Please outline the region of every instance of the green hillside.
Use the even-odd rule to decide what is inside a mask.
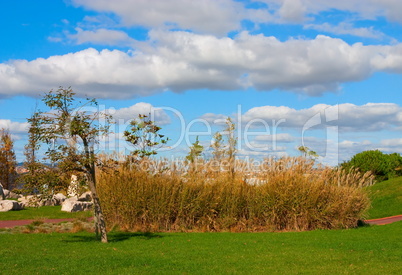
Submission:
[[[368,213],[367,219],[372,219],[398,215],[402,214],[402,177],[398,177],[387,181],[380,182],[368,188],[372,202],[372,206]]]

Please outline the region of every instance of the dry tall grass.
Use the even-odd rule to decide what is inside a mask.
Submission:
[[[342,228],[355,227],[369,206],[369,200],[362,187],[372,182],[372,176],[354,171],[350,173],[336,169],[315,167],[313,162],[302,158],[284,158],[277,160],[267,160],[264,164],[254,165],[240,161],[236,162],[236,173],[234,179],[225,169],[225,165],[217,165],[211,162],[200,162],[193,168],[172,166],[170,170],[166,170],[160,163],[148,163],[147,170],[122,168],[101,173],[99,177],[98,188],[105,216],[109,225],[118,225],[121,229],[147,231],[262,231],[303,230]]]

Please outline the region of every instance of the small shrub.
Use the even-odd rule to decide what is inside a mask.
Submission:
[[[34,226],[38,226],[43,224],[44,222],[40,220],[36,220],[32,222],[31,225]]]
[[[358,169],[362,172],[372,172],[377,180],[380,181],[386,180],[398,176],[402,176],[402,156],[396,153],[390,154],[385,154],[378,150],[371,150],[359,153],[353,156],[351,160],[342,164],[341,167],[348,170],[353,169],[353,168]]]

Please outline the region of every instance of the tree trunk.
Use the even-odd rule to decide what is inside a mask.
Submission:
[[[100,238],[103,243],[107,243],[108,241],[106,227],[106,225],[102,211],[100,201],[96,191],[96,182],[95,167],[91,167],[90,171],[89,172],[89,187],[92,194],[92,197],[94,205],[94,212],[95,232],[98,237],[100,233]]]

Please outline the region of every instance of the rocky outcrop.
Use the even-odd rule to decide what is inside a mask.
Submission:
[[[53,206],[60,205],[65,201],[67,197],[63,194],[62,193],[58,193],[58,194],[51,196],[53,197],[44,198],[40,195],[31,195],[23,197],[18,198],[18,201],[22,202],[25,206],[26,207],[34,207],[49,206]]]
[[[22,203],[24,206],[25,207],[37,207],[42,206],[41,199],[39,196],[33,195],[27,195],[29,196],[25,196],[18,199],[18,202]]]

